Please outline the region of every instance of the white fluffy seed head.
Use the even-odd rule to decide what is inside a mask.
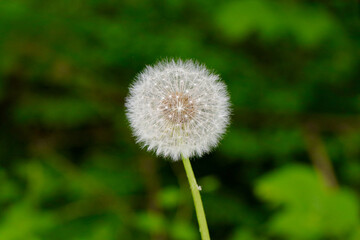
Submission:
[[[190,60],[184,62],[180,60],[161,61],[153,66],[147,66],[144,71],[139,74],[130,89],[130,93],[126,100],[127,116],[137,141],[150,150],[154,150],[156,154],[171,158],[176,161],[180,159],[182,154],[186,157],[200,156],[209,151],[218,144],[219,140],[224,133],[226,128],[229,123],[229,97],[224,83],[219,80],[219,76],[208,71],[204,66]]]

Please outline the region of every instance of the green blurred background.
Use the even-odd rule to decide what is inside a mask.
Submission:
[[[233,110],[231,126],[220,145],[214,152],[192,162],[194,170],[202,189],[202,195],[212,238],[223,240],[360,240],[360,234],[360,63],[359,1],[353,0],[250,0],[228,1],[202,0],[74,0],[45,1],[40,0],[7,0],[0,3],[0,240],[200,240],[191,196],[181,162],[170,162],[140,149],[133,138],[125,116],[124,101],[130,84],[138,72],[148,65],[164,58],[196,59],[221,75],[230,92]]]

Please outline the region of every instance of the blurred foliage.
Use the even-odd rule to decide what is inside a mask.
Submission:
[[[0,2],[0,240],[105,240],[118,239],[195,240],[200,238],[189,190],[181,163],[166,162],[139,148],[132,137],[124,112],[124,102],[129,84],[144,66],[166,57],[194,58],[221,75],[230,90],[233,111],[232,124],[217,151],[193,162],[195,173],[198,177],[211,234],[213,239],[245,240],[285,239],[318,240],[360,240],[359,206],[360,172],[360,81],[360,34],[359,3],[355,1],[332,0],[326,1],[294,0],[233,0],[229,1],[199,0],[121,0],[65,0],[59,1],[14,0]]]
[[[360,222],[358,201],[354,192],[343,189],[330,190],[323,186],[320,181],[314,170],[303,166],[294,165],[280,169],[275,172],[263,177],[260,181],[257,187],[258,195],[270,202],[274,206],[282,205],[282,210],[272,217],[269,222],[270,231],[282,235],[286,236],[290,239],[315,239],[324,235],[329,237],[336,236],[340,237],[351,231],[353,231]]]

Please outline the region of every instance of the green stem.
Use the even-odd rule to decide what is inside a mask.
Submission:
[[[189,158],[182,156],[182,158],[185,169],[190,186],[194,202],[196,212],[199,225],[199,229],[201,234],[202,240],[210,240],[210,237],[206,219],[204,210],[201,198],[199,191],[199,187],[197,184],[195,176],[193,172]]]

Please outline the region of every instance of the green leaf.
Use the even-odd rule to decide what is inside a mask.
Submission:
[[[167,224],[166,220],[163,215],[153,212],[148,212],[146,213],[138,213],[136,217],[136,226],[141,230],[148,233],[158,234],[165,233],[167,228]]]
[[[179,240],[195,240],[199,239],[200,234],[194,224],[198,224],[194,222],[189,222],[182,220],[177,220],[173,222],[170,228],[170,235],[172,238],[170,239]]]
[[[183,198],[178,187],[168,187],[159,191],[158,195],[157,196],[157,200],[162,207],[169,209],[177,207],[179,204],[183,199]]]
[[[283,206],[269,221],[269,229],[272,234],[286,237],[292,239],[305,239],[323,237],[343,237],[354,229],[358,224],[360,220],[358,214],[359,207],[357,197],[352,191],[345,189],[329,189],[324,186],[320,178],[313,169],[302,165],[291,165],[268,174],[260,179],[256,186],[256,192],[259,197],[268,202],[274,206]]]
[[[216,24],[228,39],[234,41],[243,40],[251,34],[255,32],[259,34],[263,39],[270,40],[276,40],[283,37],[293,36],[298,43],[307,46],[312,46],[318,44],[326,38],[332,35],[334,31],[337,31],[337,27],[329,15],[321,9],[303,4],[280,4],[274,1],[260,0],[245,0],[241,1],[232,1],[224,3],[220,8],[215,18]]]
[[[18,202],[20,203],[13,204],[13,206],[7,209],[1,219],[0,224],[0,233],[1,239],[6,240],[33,239],[40,239],[40,235],[54,227],[56,222],[54,217],[51,214],[31,206],[25,202]]]
[[[233,234],[229,240],[259,240],[250,229],[242,228],[238,228]]]

